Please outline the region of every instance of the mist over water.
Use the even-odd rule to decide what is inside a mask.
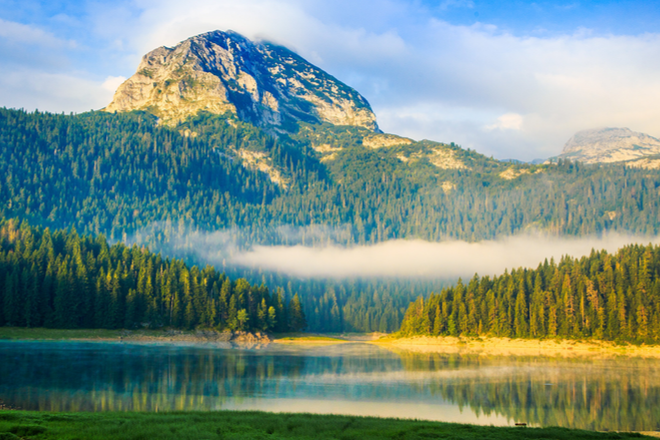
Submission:
[[[303,278],[373,278],[382,277],[450,279],[460,277],[470,277],[477,273],[481,275],[498,275],[513,268],[524,267],[535,268],[546,259],[560,260],[565,255],[580,257],[588,255],[594,250],[605,250],[612,253],[629,244],[660,244],[660,237],[613,233],[598,236],[576,237],[562,237],[525,233],[500,239],[475,242],[457,241],[432,242],[421,240],[393,240],[369,245],[345,245],[349,232],[343,228],[313,227],[299,228],[283,227],[272,230],[275,245],[245,245],[245,231],[234,229],[212,232],[194,231],[182,229],[168,237],[169,242],[156,244],[156,250],[171,255],[189,255],[200,261],[220,268],[229,267],[260,269]],[[145,241],[138,233],[134,242]]]

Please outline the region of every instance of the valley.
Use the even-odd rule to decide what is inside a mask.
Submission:
[[[418,140],[382,131],[370,104],[359,92],[282,45],[247,38],[233,31],[211,31],[148,52],[105,108],[74,114],[0,108],[0,354],[9,361],[0,362],[0,438],[72,438],[71,430],[83,429],[87,438],[135,438],[133,430],[165,438],[246,438],[309,438],[311,432],[332,438],[412,438],[459,433],[464,438],[581,438],[626,438],[635,434],[596,431],[656,431],[659,387],[656,382],[660,332],[660,140],[622,127],[578,131],[558,156],[535,163],[498,160],[450,141]],[[553,241],[566,248],[561,255],[510,266],[504,264],[527,247],[549,248]],[[446,244],[446,264],[386,269],[391,262],[438,257],[427,246]],[[344,251],[370,249],[348,274],[331,268],[332,258],[349,260]],[[529,423],[530,428],[502,428],[369,418],[374,415],[487,425]],[[320,412],[333,416],[258,413],[245,411]],[[291,250],[304,251],[291,269],[280,260],[293,259]],[[583,239],[603,245],[586,254]],[[79,428],[92,420],[107,431]],[[412,242],[416,247],[377,247]],[[318,272],[318,261],[327,261],[327,271]],[[498,266],[482,264],[488,259],[501,259]],[[324,422],[322,434],[310,427]],[[184,428],[193,419],[196,429]]]
[[[60,429],[68,429],[78,418],[95,417],[100,419],[164,413],[163,417],[188,412],[196,413],[200,420],[229,415],[233,411],[268,411],[275,420],[297,417],[296,413],[345,415],[352,417],[390,417],[465,424],[475,430],[502,427],[514,428],[516,423],[527,423],[529,431],[541,427],[565,430],[567,438],[577,434],[568,430],[612,431],[624,435],[621,431],[653,431],[658,429],[657,358],[623,358],[540,356],[533,352],[505,356],[472,352],[420,352],[392,346],[360,343],[324,344],[272,344],[264,346],[236,346],[193,343],[168,344],[129,342],[40,341],[0,341],[2,352],[18,362],[14,365],[0,364],[0,390],[5,407],[30,411],[37,419],[21,418],[3,428],[49,428],[47,414],[64,416]],[[342,429],[332,418],[327,429]],[[45,433],[46,437],[57,438],[57,429]],[[115,431],[95,433],[105,439]],[[14,417],[12,411],[1,411],[0,416]],[[376,429],[373,436],[385,435]]]

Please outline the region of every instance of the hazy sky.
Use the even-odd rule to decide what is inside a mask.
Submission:
[[[655,2],[637,1],[513,2],[466,0],[427,1],[371,0],[157,0],[72,1],[0,0],[0,106],[74,113],[106,106],[120,81],[133,74],[143,54],[161,45],[171,46],[192,35],[216,29],[232,29],[252,39],[266,39],[283,44],[361,92],[371,103],[383,131],[458,144],[498,158],[539,159],[558,154],[566,141],[577,130],[606,126],[628,127],[660,138],[660,32],[660,11]]]

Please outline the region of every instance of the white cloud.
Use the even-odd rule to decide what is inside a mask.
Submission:
[[[110,76],[106,78],[106,79],[101,85],[102,88],[111,92],[114,93],[116,90],[127,78],[126,78],[122,76]]]
[[[16,43],[28,44],[32,45],[33,44],[44,46],[60,46],[68,44],[73,45],[74,43],[61,40],[51,33],[37,27],[0,19],[0,38]]]
[[[76,41],[59,37],[54,33],[42,27],[14,22],[0,19],[0,99],[0,106],[32,110],[37,109],[54,112],[71,111],[77,112],[98,108],[105,95],[100,85],[89,79],[89,75],[72,68],[69,54],[80,49]],[[61,22],[63,17],[57,15],[53,20]]]
[[[505,130],[521,130],[523,122],[523,116],[519,114],[513,113],[507,113],[497,118],[496,122],[493,124],[485,126],[485,130],[498,130],[496,129]]]
[[[111,100],[114,90],[109,90],[101,83],[86,78],[73,75],[58,73],[47,73],[36,70],[28,69],[15,70],[0,67],[0,105],[12,108],[23,108],[30,111],[36,109],[58,113],[63,111],[70,112],[82,112],[102,108]]]
[[[550,155],[558,153],[562,145],[574,132],[584,128],[602,126],[630,126],[653,135],[659,134],[656,122],[660,111],[653,103],[660,97],[659,71],[660,35],[646,35],[635,37],[583,37],[579,35],[545,38],[522,38],[480,27],[460,27],[438,22],[426,29],[429,41],[438,42],[434,47],[417,47],[415,57],[425,74],[412,84],[405,84],[406,107],[442,105],[460,108],[463,114],[473,112],[462,119],[463,125],[473,126],[475,130],[458,133],[452,129],[460,124],[443,124],[447,119],[436,119],[437,125],[428,123],[425,127],[408,129],[408,117],[398,121],[393,117],[390,126],[380,123],[384,128],[414,137],[423,137],[456,142],[499,157],[516,156],[529,159],[537,155]],[[524,123],[518,129],[493,135],[493,123],[481,124],[483,114],[487,111],[525,115]],[[392,114],[396,114],[396,107],[379,99],[375,100],[377,110],[383,106]]]
[[[76,41],[64,39],[41,27],[0,19],[0,53],[1,67],[16,69],[21,70],[27,68],[38,70],[44,72],[60,69],[72,69],[65,53],[75,51],[78,46]]]
[[[592,249],[605,249],[612,252],[631,242],[660,243],[660,238],[636,237],[614,234],[601,238],[554,238],[522,235],[501,240],[470,243],[461,241],[434,243],[417,240],[396,240],[369,246],[346,248],[339,247],[311,248],[302,246],[256,247],[251,251],[233,257],[233,264],[283,272],[290,275],[308,277],[350,277],[354,276],[371,277],[391,276],[452,278],[461,276],[468,277],[476,273],[483,275],[501,274],[507,269],[522,267],[534,268],[548,258],[560,259],[564,254],[578,257],[590,254]]]
[[[298,277],[421,277],[448,279],[460,277],[470,277],[476,273],[483,275],[495,275],[517,267],[535,268],[546,259],[554,258],[558,261],[564,255],[579,257],[589,254],[592,249],[604,249],[611,253],[630,243],[660,243],[660,237],[636,236],[612,233],[601,237],[556,237],[528,234],[522,234],[498,240],[476,242],[472,243],[463,241],[433,242],[418,240],[394,240],[371,245],[346,247],[338,245],[329,245],[312,247],[303,245],[287,246],[256,246],[247,250],[241,250],[235,245],[239,230],[208,233],[188,231],[182,235],[174,234],[168,253],[176,252],[176,247],[183,244],[202,261],[222,267],[226,264],[279,272]],[[289,229],[280,233],[296,238],[296,229]],[[313,235],[313,229],[298,230],[298,236],[302,231]],[[337,229],[335,238],[341,238],[342,231]],[[146,231],[147,236],[154,235]]]

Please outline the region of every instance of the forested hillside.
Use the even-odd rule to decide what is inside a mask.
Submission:
[[[253,126],[227,117],[202,115],[173,129],[156,125],[154,116],[136,113],[114,114],[92,113],[70,116],[0,109],[0,171],[5,178],[0,183],[1,214],[52,227],[75,227],[83,233],[105,234],[116,241],[156,221],[184,222],[206,231],[238,226],[246,242],[272,243],[274,229],[281,225],[296,226],[319,225],[344,228],[341,244],[370,243],[396,238],[420,238],[435,241],[452,238],[472,241],[509,235],[531,228],[572,235],[614,230],[658,234],[660,170],[629,170],[622,165],[584,166],[564,161],[556,165],[531,165],[502,163],[456,147],[427,141],[377,147],[369,143],[369,131],[354,127],[301,125],[297,135],[273,137]],[[328,238],[316,237],[321,244]]]
[[[408,309],[401,327],[401,335],[459,335],[529,338],[561,337],[571,339],[591,338],[603,340],[659,343],[660,339],[660,246],[630,245],[611,255],[604,251],[594,252],[589,256],[578,259],[565,257],[558,263],[547,261],[534,270],[520,268],[493,278],[476,276],[465,285],[461,282],[425,299],[420,296]]]
[[[448,284],[447,280],[435,280],[407,278],[403,279],[379,279],[375,278],[355,279],[301,279],[274,273],[264,273],[258,270],[241,268],[228,271],[230,275],[243,276],[250,280],[259,280],[268,286],[283,286],[286,292],[298,293],[305,312],[309,331],[318,332],[379,332],[390,333],[398,330],[407,307],[418,295],[437,290]]]
[[[61,328],[156,328],[164,326],[189,329],[197,327],[249,331],[300,331],[306,327],[305,318],[298,296],[287,298],[281,290],[273,294],[265,287],[251,285],[244,279],[231,280],[211,267],[189,267],[180,260],[163,258],[137,246],[130,248],[118,243],[110,247],[103,236],[92,238],[72,232],[44,230],[4,219],[0,224],[0,325]]]
[[[230,115],[214,116],[203,113],[173,128],[161,126],[152,115],[141,113],[61,115],[1,109],[0,118],[0,216],[25,219],[32,225],[58,229],[74,227],[83,234],[105,234],[112,243],[136,238],[154,251],[185,258],[188,264],[206,265],[195,253],[195,243],[171,243],[172,236],[187,231],[231,231],[235,246],[246,247],[255,244],[353,245],[402,238],[479,240],[506,236],[534,228],[557,235],[575,235],[613,231],[658,234],[660,170],[627,169],[623,165],[587,166],[563,161],[555,165],[506,164],[451,144],[412,140],[353,127],[299,123],[294,133],[274,135]],[[438,282],[402,280],[299,280],[276,274],[226,267],[221,268],[234,277],[299,294],[313,331],[396,331],[408,303],[418,295],[443,287]]]

